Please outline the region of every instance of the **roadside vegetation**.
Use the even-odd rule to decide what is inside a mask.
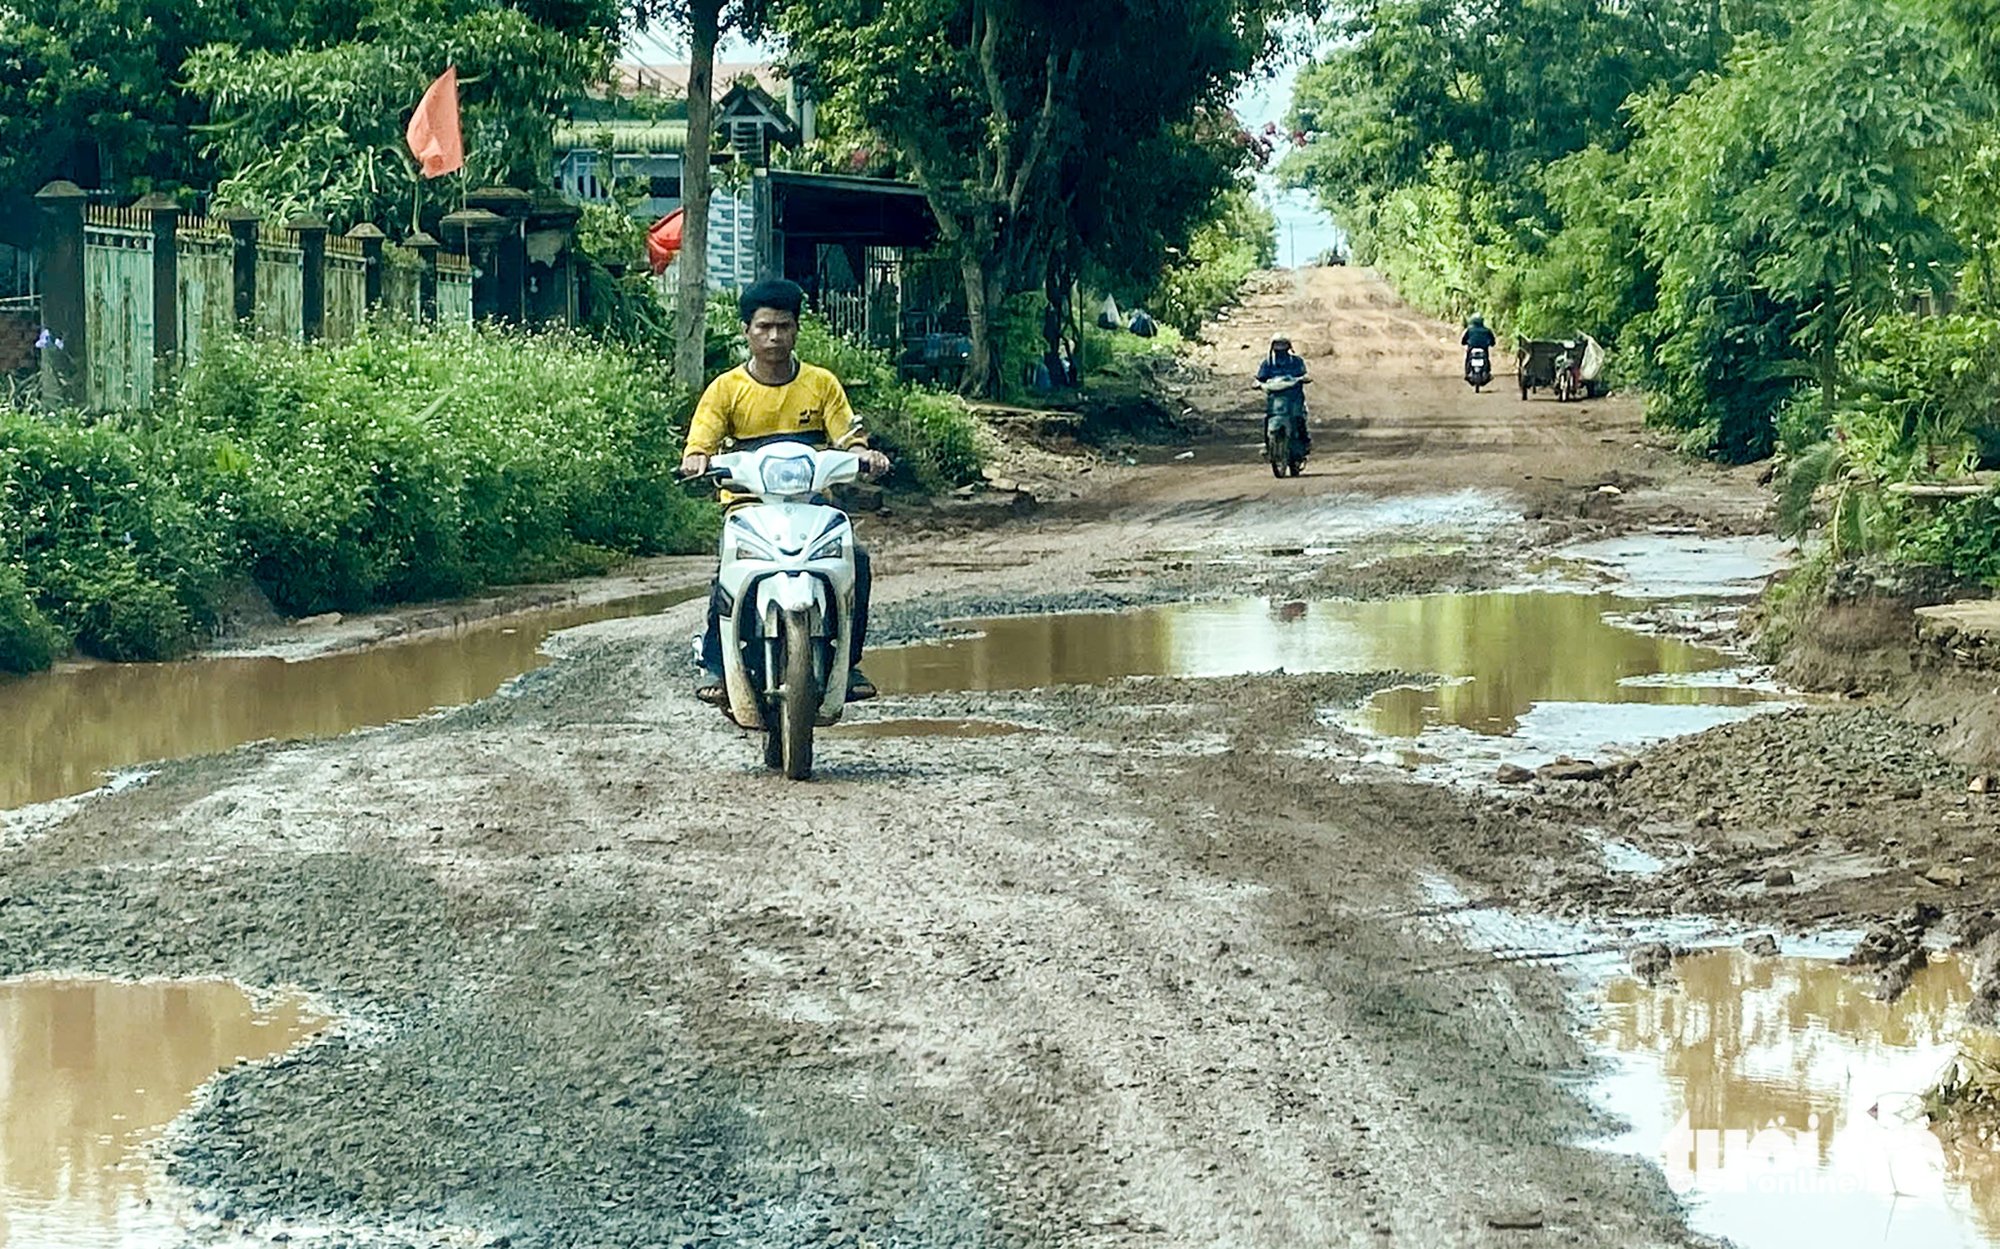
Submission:
[[[1251,274],[1277,262],[1276,222],[1270,210],[1257,201],[1246,186],[1233,186],[1218,197],[1209,216],[1192,231],[1185,248],[1177,250],[1164,266],[1146,307],[1162,324],[1191,337],[1213,314],[1234,302]]]
[[[155,660],[188,653],[215,624],[221,600],[247,579],[282,613],[293,616],[460,595],[489,586],[604,572],[630,556],[706,550],[714,535],[715,507],[674,480],[693,397],[670,382],[665,356],[611,338],[383,324],[373,325],[353,343],[329,348],[263,338],[224,339],[205,353],[154,412],[118,414],[0,412],[0,671],[35,671],[71,649],[110,660]],[[808,317],[800,353],[841,375],[875,439],[899,464],[891,484],[932,493],[978,477],[983,459],[976,423],[959,397],[901,382],[886,353],[848,344]],[[713,369],[729,367],[739,340],[718,310],[711,337]]]
[[[1993,0],[1678,1],[1644,7],[1510,0],[1471,11],[1437,0],[1348,5],[1333,49],[1302,75],[1291,120],[1304,139],[1284,166],[1292,182],[1315,189],[1352,237],[1356,259],[1379,266],[1412,302],[1451,318],[1481,310],[1504,331],[1532,338],[1587,331],[1612,348],[1619,375],[1644,387],[1651,422],[1676,434],[1687,452],[1738,462],[1778,455],[1787,530],[1822,534],[1832,555],[1938,570],[1961,582],[2000,586],[2000,505],[1972,474],[2000,464],[2000,292],[1993,251],[2000,242],[2000,70]],[[1539,72],[1550,48],[1563,49],[1565,73]]]
[[[12,411],[0,415],[0,669],[35,670],[69,647],[110,660],[158,659],[186,653],[214,621],[222,596],[244,577],[254,582],[281,613],[299,615],[465,593],[484,586],[600,571],[629,555],[704,549],[714,529],[714,509],[673,483],[691,399],[638,357],[580,336],[375,326],[350,345],[327,347],[248,338],[213,345],[155,412],[97,417]]]

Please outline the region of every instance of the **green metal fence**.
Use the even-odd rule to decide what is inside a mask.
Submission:
[[[382,232],[362,226],[345,237],[329,237],[324,223],[301,219],[293,230],[238,217],[225,220],[186,215],[170,200],[152,196],[129,208],[90,205],[86,194],[69,183],[53,183],[36,197],[43,218],[35,258],[45,280],[39,301],[50,347],[36,347],[42,391],[53,400],[100,410],[147,407],[170,367],[200,357],[223,333],[252,332],[297,340],[312,334],[331,342],[351,341],[371,315],[467,323],[480,316],[520,318],[526,301],[494,286],[497,271],[525,274],[519,257],[526,228],[489,214],[493,230],[463,241],[486,248],[478,282],[468,257],[443,251],[428,235],[413,236],[407,249],[389,243]],[[565,249],[557,273],[569,278]]]
[[[152,274],[154,268],[151,225],[131,209],[93,210],[84,253],[88,363],[88,404],[96,409],[144,406],[150,399],[154,387]]]

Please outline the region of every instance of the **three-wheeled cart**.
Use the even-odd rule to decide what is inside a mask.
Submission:
[[[1577,335],[1567,339],[1521,340],[1517,347],[1517,378],[1522,400],[1526,400],[1531,390],[1550,389],[1559,401],[1579,400],[1604,394],[1601,377],[1604,360],[1603,349],[1589,335]]]

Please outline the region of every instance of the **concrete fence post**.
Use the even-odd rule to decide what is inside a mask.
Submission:
[[[441,223],[447,246],[457,239],[472,269],[472,308],[474,321],[519,319],[519,292],[515,291],[510,301],[500,257],[502,238],[510,223],[491,211],[479,208],[469,208],[445,215]]]
[[[253,321],[256,311],[259,214],[247,209],[224,209],[215,215],[228,226],[233,245],[233,262],[232,279],[234,320],[239,323]]]
[[[287,223],[287,227],[298,235],[301,252],[301,338],[309,343],[324,337],[326,301],[326,241],[330,226],[324,219],[315,215],[304,215]]]
[[[384,298],[384,278],[383,271],[386,234],[379,228],[370,223],[361,223],[349,230],[345,237],[358,243],[363,253],[364,269],[364,298],[366,307],[371,313],[379,308]]]
[[[87,194],[73,183],[59,180],[46,185],[36,196],[39,217],[36,247],[36,261],[41,300],[41,323],[47,334],[40,338],[44,394],[51,402],[79,407],[87,406],[89,395],[84,216]]]
[[[469,210],[486,210],[499,220],[494,232],[493,256],[495,275],[492,317],[522,326],[528,319],[528,261],[526,240],[529,217],[534,208],[534,197],[526,191],[508,187],[487,187],[472,190],[465,199]]]
[[[439,241],[426,232],[416,231],[405,240],[404,246],[417,253],[419,260],[419,321],[433,324],[438,319],[438,261]]]
[[[152,234],[153,354],[157,379],[172,369],[179,349],[179,292],[177,231],[182,209],[175,200],[163,193],[152,193],[140,200],[133,206],[148,217]]]

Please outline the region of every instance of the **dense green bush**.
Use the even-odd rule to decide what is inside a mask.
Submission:
[[[0,509],[40,615],[84,652],[110,659],[154,659],[184,653],[197,629],[211,621],[216,594],[228,568],[232,540],[227,514],[203,495],[208,449],[203,439],[178,429],[138,427],[112,420],[89,424],[14,411],[0,414]]]
[[[1105,374],[1122,375],[1128,373],[1137,361],[1152,358],[1169,358],[1179,353],[1185,345],[1184,337],[1170,325],[1160,325],[1155,336],[1149,338],[1137,336],[1125,331],[1091,327],[1085,328],[1081,346],[1081,367],[1086,377]]]
[[[338,346],[228,337],[212,342],[153,414],[101,418],[0,411],[0,671],[36,670],[69,646],[110,660],[159,659],[186,653],[213,621],[221,586],[247,574],[284,613],[300,614],[455,594],[492,584],[602,571],[624,555],[706,550],[718,514],[674,480],[693,398],[672,385],[665,356],[588,336],[381,324]],[[933,490],[977,477],[981,460],[976,424],[957,398],[900,383],[886,355],[844,343],[809,321],[801,353],[841,374],[874,435],[910,484]],[[710,346],[728,365],[730,308],[720,300]]]
[[[1941,569],[1968,580],[2000,584],[2000,510],[1991,496],[1940,502],[1899,495],[1888,488],[1898,482],[1957,480],[1984,460],[2000,436],[2000,381],[1990,364],[2000,350],[2000,322],[1988,316],[1888,316],[1869,324],[1852,339],[1843,364],[1847,383],[1831,413],[1816,392],[1802,394],[1785,407],[1778,420],[1780,446],[1788,459],[1779,510],[1782,529],[1798,534],[1818,526],[1834,555],[1878,554],[1898,563]]]
[[[63,642],[59,633],[37,607],[29,592],[21,570],[9,564],[0,563],[0,672],[32,672],[48,666]]]
[[[300,613],[459,593],[478,585],[569,573],[603,564],[593,547],[638,554],[693,549],[705,541],[708,509],[673,483],[690,401],[658,369],[622,350],[567,333],[522,337],[478,330],[373,329],[334,351],[248,339],[220,345],[191,370],[167,417],[213,437],[223,452],[221,478],[252,573],[282,610]]]
[[[260,339],[215,341],[153,415],[102,419],[0,412],[0,667],[32,670],[68,644],[109,659],[154,659],[184,653],[212,621],[218,589],[230,577],[248,574],[282,611],[298,614],[463,592],[487,584],[600,571],[621,555],[704,550],[714,533],[715,509],[674,482],[690,400],[642,357],[583,337],[384,326],[336,348]]]
[[[1882,317],[1862,328],[1850,346],[1837,418],[1844,437],[1855,446],[1868,471],[1886,479],[1957,474],[1992,454],[2000,435],[2000,318],[1975,315],[1936,317],[1901,315]]]
[[[1990,492],[1982,496],[1948,501],[1928,507],[1919,504],[1901,503],[1896,518],[1894,554],[1901,562],[1946,570],[1967,581],[1980,583],[1991,589],[2000,589],[2000,495]]]
[[[1254,198],[1247,188],[1236,187],[1221,196],[1210,219],[1195,229],[1186,249],[1169,263],[1151,300],[1150,306],[1157,320],[1186,334],[1194,334],[1205,321],[1234,300],[1253,271],[1271,266],[1277,259],[1276,222],[1272,213]]]
[[[984,461],[977,426],[963,402],[955,395],[915,387],[906,389],[899,402],[876,409],[867,416],[873,443],[896,458],[908,478],[923,488],[935,490],[977,479]]]

